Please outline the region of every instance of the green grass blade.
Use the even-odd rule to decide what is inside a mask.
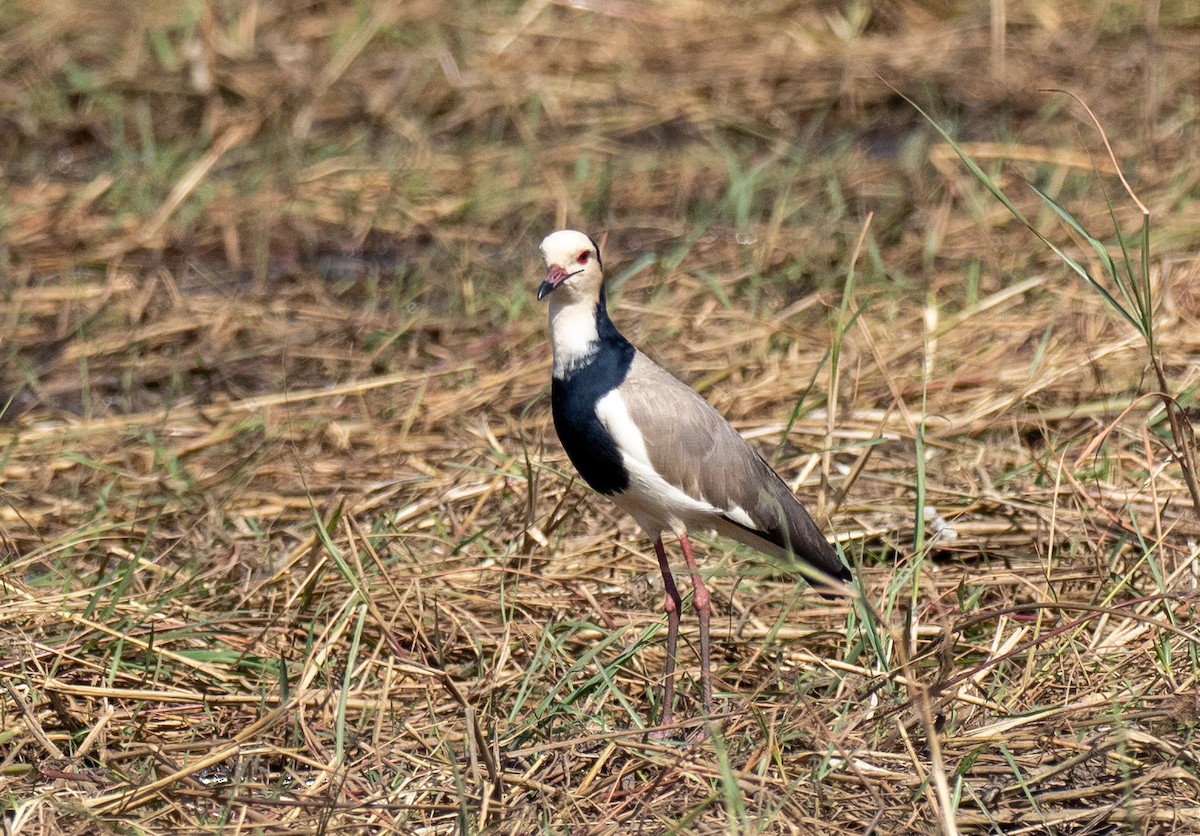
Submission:
[[[1098,256],[1129,307],[1121,304],[1101,282],[1080,266],[1076,270],[1085,280],[1092,287],[1104,297],[1106,301],[1145,337],[1142,322],[1132,314],[1140,308],[1139,301],[1130,295],[1129,289],[1121,279],[1121,274],[1104,244],[1085,230],[1074,217],[1049,196],[1034,184],[1029,184],[1030,188],[1066,223],[1091,246]]]

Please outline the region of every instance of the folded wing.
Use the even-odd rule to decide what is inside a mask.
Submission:
[[[775,472],[738,432],[698,394],[638,351],[622,388],[622,395],[632,420],[641,427],[652,466],[668,483],[718,509],[708,523],[720,533],[770,555],[789,561],[795,557],[829,577],[847,582],[851,575],[806,511]]]

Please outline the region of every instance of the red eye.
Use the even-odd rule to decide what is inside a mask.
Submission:
[[[578,263],[582,265],[587,263],[591,255],[590,251],[585,250],[580,252],[576,259]]]

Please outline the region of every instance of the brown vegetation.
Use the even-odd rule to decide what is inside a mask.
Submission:
[[[929,108],[1051,237],[1090,257],[1020,183],[1026,177],[1098,229],[1109,229],[1107,194],[1123,225],[1137,222],[1094,133],[1071,99],[1039,90],[1070,88],[1094,109],[1151,217],[1157,338],[1166,371],[1193,419],[1200,372],[1200,17],[1191,3],[922,2],[737,4],[596,2],[286,4],[158,4],[154,13],[33,0],[0,11],[0,172],[0,382],[0,613],[5,819],[20,832],[780,832],[1190,833],[1200,830],[1197,705],[1200,524],[1168,446],[1173,443],[1140,339],[985,192],[892,86]],[[545,312],[534,302],[540,236],[566,224],[598,236],[617,295],[613,318],[634,341],[697,388],[762,448],[837,538],[862,581],[864,604],[829,603],[750,553],[703,541],[713,594],[719,733],[705,743],[657,744],[644,739],[664,652],[655,556],[630,523],[578,484],[548,424]],[[684,676],[682,717],[695,717],[696,688]]]

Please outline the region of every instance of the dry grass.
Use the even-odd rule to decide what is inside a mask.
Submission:
[[[1153,218],[1159,346],[1192,417],[1200,375],[1199,18],[1189,3],[991,3],[794,4],[530,3],[485,11],[436,3],[163,5],[153,15],[30,0],[0,16],[0,221],[3,225],[0,454],[2,786],[9,832],[809,833],[914,832],[1192,833],[1200,829],[1200,766],[1196,757],[1200,524],[1165,445],[1169,435],[1140,343],[989,198],[884,81],[928,104],[1017,195],[1024,175],[1102,228],[1115,180],[1069,100],[1035,91],[1069,86],[1096,110]],[[725,542],[704,542],[715,602],[719,733],[705,743],[665,745],[643,739],[663,656],[654,554],[631,524],[575,481],[548,423],[548,362],[535,242],[566,222],[603,235],[622,328],[753,436],[837,536],[862,580],[865,604],[832,604]],[[825,352],[840,337],[836,391]],[[685,681],[683,716],[695,717],[695,688]],[[1029,217],[1056,229],[1030,195]]]

